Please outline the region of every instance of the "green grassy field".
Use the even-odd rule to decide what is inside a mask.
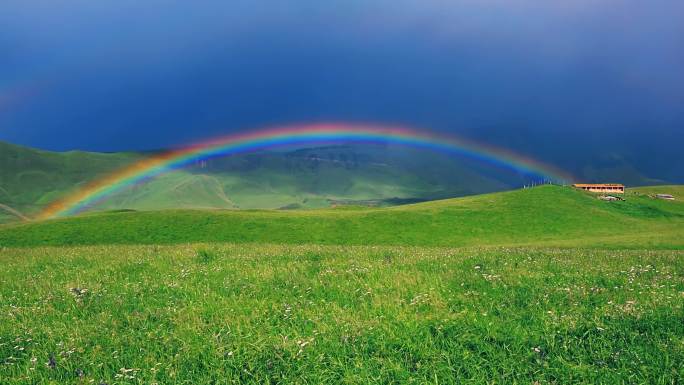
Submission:
[[[0,383],[7,384],[87,384],[372,383],[490,383],[533,384],[600,383],[677,384],[684,378],[684,255],[682,251],[604,251],[581,249],[452,248],[398,247],[211,245],[171,246],[109,246],[15,249],[0,250]]]
[[[684,204],[680,201],[665,201],[652,199],[644,195],[628,195],[625,202],[603,202],[592,195],[566,187],[542,186],[537,188],[377,209],[347,207],[336,209],[308,210],[187,210],[96,213],[61,219],[0,226],[0,246],[88,245],[93,244],[162,244],[200,242],[213,242],[360,245],[403,245],[456,247],[489,245],[536,246],[663,248],[684,248]]]
[[[684,185],[664,185],[662,186],[648,186],[632,188],[627,189],[627,193],[631,193],[651,195],[662,193],[665,194],[671,194],[677,200],[684,200]]]
[[[401,383],[489,383],[536,384],[603,383],[674,384],[684,381],[684,249],[684,202],[650,199],[652,192],[680,194],[679,185],[630,190],[622,202],[602,202],[596,196],[567,187],[543,186],[537,188],[384,208],[348,207],[311,210],[180,210],[91,213],[67,218],[0,226],[0,384],[60,384]]]

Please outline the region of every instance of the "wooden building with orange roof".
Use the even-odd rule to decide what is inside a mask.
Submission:
[[[624,194],[625,190],[625,186],[622,184],[605,183],[603,184],[573,184],[573,187],[583,190],[591,192],[599,193],[603,193]]]

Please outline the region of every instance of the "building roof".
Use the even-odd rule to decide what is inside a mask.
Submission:
[[[573,187],[593,187],[597,188],[612,187],[620,187],[624,188],[625,186],[622,184],[617,184],[605,183],[603,184],[573,184]]]

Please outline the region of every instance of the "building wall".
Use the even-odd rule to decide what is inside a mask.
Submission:
[[[580,187],[580,189],[587,191],[601,193],[610,193],[623,194],[624,192],[624,188],[622,187]]]

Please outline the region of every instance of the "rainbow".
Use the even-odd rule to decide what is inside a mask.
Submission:
[[[116,192],[126,187],[147,181],[163,173],[189,165],[199,161],[215,157],[286,146],[332,143],[382,143],[397,144],[428,149],[451,154],[465,156],[508,169],[534,178],[557,182],[567,182],[573,180],[571,176],[553,167],[503,149],[476,143],[452,136],[444,136],[398,127],[371,125],[333,123],[292,126],[285,126],[233,135],[198,143],[185,148],[174,150],[144,159],[100,179],[94,181],[77,191],[49,205],[37,218],[42,219],[71,215],[87,210]]]

